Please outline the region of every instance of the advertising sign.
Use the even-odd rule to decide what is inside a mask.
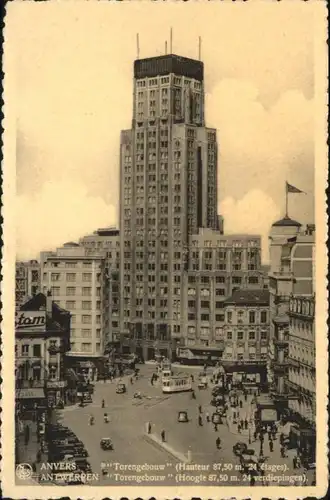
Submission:
[[[41,331],[45,331],[46,323],[46,311],[18,311],[15,318],[15,329],[16,331],[25,333],[30,332]]]
[[[261,421],[264,422],[275,422],[277,419],[277,412],[275,408],[263,408],[261,411]]]
[[[67,382],[65,381],[47,381],[47,388],[49,389],[53,389],[64,388],[67,384]]]

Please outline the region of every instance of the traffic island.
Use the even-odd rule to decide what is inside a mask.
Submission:
[[[182,454],[169,445],[167,442],[163,442],[157,435],[145,433],[143,436],[144,440],[158,449],[165,451],[171,456],[171,458],[179,462],[187,463],[191,463],[192,461],[191,453],[188,451],[187,455]]]

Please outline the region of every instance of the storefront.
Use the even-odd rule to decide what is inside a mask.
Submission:
[[[216,366],[219,362],[221,360],[224,348],[223,346],[216,347],[196,346],[190,347],[177,347],[176,353],[178,361],[182,364],[193,365],[201,365]]]
[[[21,419],[34,419],[39,408],[44,408],[46,405],[46,400],[44,388],[36,388],[16,389],[16,399],[17,411]]]
[[[248,389],[254,390],[258,389],[262,390],[266,390],[267,386],[267,368],[266,363],[257,362],[253,362],[249,363],[244,361],[238,361],[234,362],[223,360],[222,364],[225,370],[227,382],[229,382],[233,385],[242,386]]]
[[[66,392],[67,385],[67,381],[47,381],[46,385],[47,393],[47,397],[48,405],[50,408],[58,406],[61,401],[65,404],[66,404],[67,397]]]
[[[313,460],[315,460],[316,448],[316,435],[315,430],[308,427],[302,428],[297,425],[293,425],[295,426],[291,426],[289,437],[290,441],[290,447],[296,448],[303,457],[309,457]]]

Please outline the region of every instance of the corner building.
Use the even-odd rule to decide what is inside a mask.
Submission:
[[[198,228],[203,227],[217,230],[219,226],[217,211],[217,145],[215,129],[205,128],[204,107],[204,68],[202,62],[174,55],[135,60],[134,65],[132,129],[121,131],[120,160],[120,241],[121,245],[120,295],[123,299],[120,322],[122,348],[124,352],[135,351],[146,359],[154,357],[155,352],[171,356],[172,349],[171,332],[180,332],[180,300],[182,288],[182,274],[186,266],[189,236],[198,233]]]

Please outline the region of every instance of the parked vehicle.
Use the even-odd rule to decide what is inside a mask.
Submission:
[[[102,438],[100,442],[100,446],[104,451],[113,450],[114,448],[112,441],[110,438]]]

